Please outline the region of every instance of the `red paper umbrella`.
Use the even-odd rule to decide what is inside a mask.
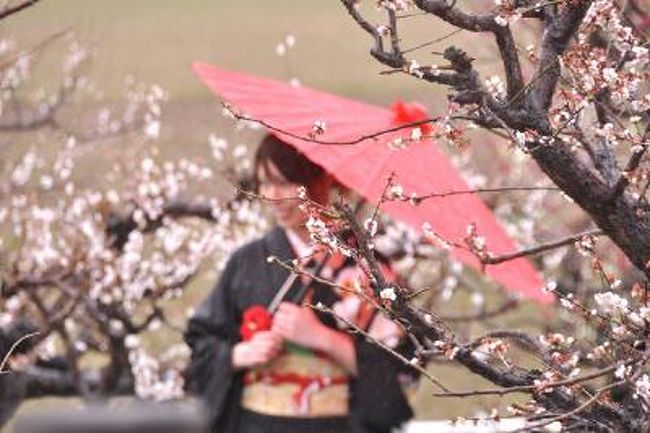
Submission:
[[[236,110],[286,133],[274,131],[277,136],[297,149],[314,162],[320,165],[344,185],[354,190],[371,202],[376,203],[381,196],[390,175],[395,174],[394,180],[408,193],[422,195],[433,192],[445,192],[469,189],[466,183],[430,140],[417,141],[400,150],[393,149],[386,144],[399,136],[409,135],[409,131],[400,131],[365,140],[355,145],[342,146],[318,144],[294,136],[308,138],[318,120],[324,122],[326,128],[317,140],[331,142],[349,141],[403,124],[426,119],[426,112],[420,105],[397,103],[390,110],[311,89],[252,75],[229,71],[210,65],[195,63],[192,69],[212,91],[232,105]],[[472,194],[463,194],[425,200],[416,206],[403,202],[388,202],[382,206],[387,213],[419,230],[426,221],[433,230],[444,239],[462,245],[469,224],[475,224],[479,234],[486,239],[488,251],[498,255],[515,251],[517,246],[505,233],[480,198]],[[507,288],[528,298],[544,302],[550,302],[552,297],[541,291],[543,283],[538,273],[527,259],[521,258],[500,264],[487,266],[485,270],[488,275]],[[472,253],[460,248],[453,248],[452,254],[464,263],[480,269],[480,263]]]

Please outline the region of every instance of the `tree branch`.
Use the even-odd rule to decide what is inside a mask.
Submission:
[[[455,7],[455,1],[435,0],[415,0],[416,6],[426,12],[435,15],[453,26],[472,32],[481,32],[494,31],[498,25],[494,20],[495,14],[478,15],[464,12]]]
[[[8,6],[0,10],[0,20],[4,19],[23,10],[32,6],[39,2],[41,0],[25,0],[13,6]]]
[[[505,72],[507,87],[508,100],[514,100],[515,96],[519,94],[525,87],[524,81],[516,45],[509,27],[503,27],[499,26],[494,32]]]
[[[541,45],[540,68],[538,72],[540,78],[535,84],[531,94],[533,99],[533,105],[541,109],[546,110],[550,107],[561,70],[558,61],[559,57],[563,54],[571,38],[576,32],[593,0],[584,0],[565,8],[564,14],[558,14],[551,20],[545,20],[545,27]],[[547,68],[547,65],[553,65],[549,70],[542,73],[542,68]]]
[[[45,105],[34,108],[30,107],[29,110],[25,110],[26,107],[12,105],[14,116],[9,116],[3,115],[0,119],[0,131],[7,132],[25,131],[40,128],[47,125],[54,124],[56,114],[61,107],[68,99],[76,87],[77,79],[75,78],[69,82],[61,85],[56,99],[52,102]]]
[[[213,213],[213,209],[210,205],[198,204],[191,204],[178,201],[165,205],[159,216],[154,219],[147,219],[145,223],[146,227],[140,228],[144,233],[155,229],[160,226],[164,217],[168,216],[176,218],[187,217],[196,217],[210,221],[215,221],[215,217]],[[128,235],[134,230],[139,228],[138,223],[135,219],[133,211],[125,216],[121,216],[116,213],[110,213],[107,219],[106,230],[107,234],[113,238],[112,246],[118,249],[122,248],[128,239]]]

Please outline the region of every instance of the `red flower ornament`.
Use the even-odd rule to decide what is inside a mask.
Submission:
[[[242,323],[240,327],[240,335],[243,341],[249,341],[257,332],[271,329],[272,321],[272,317],[265,307],[260,305],[253,305],[244,311]]]

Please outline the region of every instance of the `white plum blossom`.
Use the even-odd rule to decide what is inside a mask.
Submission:
[[[22,185],[26,183],[29,179],[36,165],[37,161],[36,152],[30,151],[25,153],[23,157],[21,162],[15,167],[11,175],[11,179],[14,183],[18,185]]]
[[[413,7],[413,0],[378,0],[377,7],[388,9],[397,12],[405,12],[409,10]]]
[[[485,81],[486,88],[495,98],[502,99],[506,96],[506,92],[505,85],[502,80],[498,75],[493,75]]]
[[[346,246],[341,243],[328,226],[318,215],[310,215],[305,225],[310,235],[311,242],[314,244],[321,244],[326,246],[333,251],[337,251],[346,256],[352,256],[353,252]]]
[[[390,33],[390,27],[383,25],[379,25],[381,26],[377,26],[376,29],[377,33],[383,36],[388,36]]]
[[[378,223],[376,218],[370,218],[366,220],[364,224],[364,228],[370,237],[374,237],[376,235],[378,227]]]
[[[485,303],[485,297],[483,293],[476,291],[478,292],[473,292],[471,296],[471,302],[472,304],[475,308],[479,309],[483,307]]]
[[[415,76],[419,78],[423,78],[424,74],[423,70],[416,60],[411,60],[408,65],[407,70],[408,73]]]
[[[473,244],[476,249],[481,250],[485,248],[486,244],[486,240],[484,237],[480,236],[475,236],[473,239]]]
[[[624,313],[628,310],[628,300],[610,291],[607,292],[595,294],[594,298],[601,311],[607,314],[610,314],[616,311]]]
[[[638,379],[635,383],[635,390],[636,392],[635,397],[641,397],[645,402],[650,403],[650,378],[647,374],[643,374],[641,378]]]
[[[327,129],[327,125],[325,121],[323,120],[315,120],[313,124],[312,129],[310,133],[311,136],[314,137],[324,134]]]
[[[233,156],[237,159],[240,159],[246,157],[248,153],[248,149],[246,145],[241,144],[236,146],[233,152]]]
[[[214,134],[210,134],[208,140],[214,159],[221,162],[224,158],[224,154],[228,147],[228,143],[225,139],[218,137]]]
[[[138,397],[160,401],[180,398],[184,395],[182,378],[180,374],[173,370],[161,371],[161,367],[158,361],[140,348],[135,348],[129,352],[129,359],[131,363],[135,381],[135,392]]]
[[[452,249],[452,245],[433,230],[432,225],[428,222],[424,222],[422,225],[422,230],[423,234],[427,240],[431,241],[435,245],[440,248],[447,251]]]
[[[499,25],[504,27],[508,25],[508,19],[505,17],[501,15],[497,15],[494,19],[495,22]]]
[[[411,132],[410,139],[413,141],[417,141],[421,140],[422,136],[423,136],[422,131],[422,129],[418,127],[419,128],[414,128]]]
[[[404,197],[404,187],[398,184],[395,184],[391,186],[390,187],[388,191],[388,198],[391,199],[395,199]]]
[[[614,376],[619,379],[623,379],[629,376],[632,372],[633,371],[631,366],[627,366],[624,364],[620,364],[617,368],[614,373]]]
[[[390,287],[383,289],[380,292],[380,298],[384,300],[395,301],[397,298],[397,294],[394,288]]]

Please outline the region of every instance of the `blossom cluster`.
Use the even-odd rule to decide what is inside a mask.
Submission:
[[[377,0],[377,8],[382,9],[387,9],[392,10],[396,12],[405,12],[410,10],[414,6],[412,0]]]
[[[82,357],[108,353],[109,370],[131,372],[135,392],[141,397],[161,399],[179,397],[182,393],[181,369],[187,356],[182,346],[172,346],[166,355],[154,356],[142,342],[146,333],[175,332],[181,319],[164,307],[169,301],[183,296],[185,287],[204,270],[214,273],[222,268],[229,253],[238,246],[260,235],[267,227],[266,221],[259,218],[261,204],[245,200],[220,200],[203,196],[187,199],[194,187],[216,181],[211,167],[200,161],[187,159],[162,160],[154,145],[144,147],[97,176],[93,185],[87,185],[78,171],[78,136],[63,134],[53,155],[48,155],[32,147],[4,168],[9,175],[0,182],[0,249],[3,296],[0,300],[0,326],[9,330],[25,321],[40,331],[32,340],[34,347],[27,354],[13,356],[8,363],[12,369],[24,369],[34,362],[67,353],[68,368],[75,372],[83,368]],[[118,119],[102,109],[94,128],[98,136],[116,132],[140,119],[144,122],[132,132],[142,144],[160,136],[161,105],[166,99],[166,92],[157,85],[147,86],[137,84],[128,97],[126,112]],[[225,157],[228,144],[213,137],[211,149]],[[84,55],[77,46],[69,68],[79,63]],[[232,159],[236,162],[246,156],[237,154]],[[9,79],[6,85],[16,85],[17,79]]]

